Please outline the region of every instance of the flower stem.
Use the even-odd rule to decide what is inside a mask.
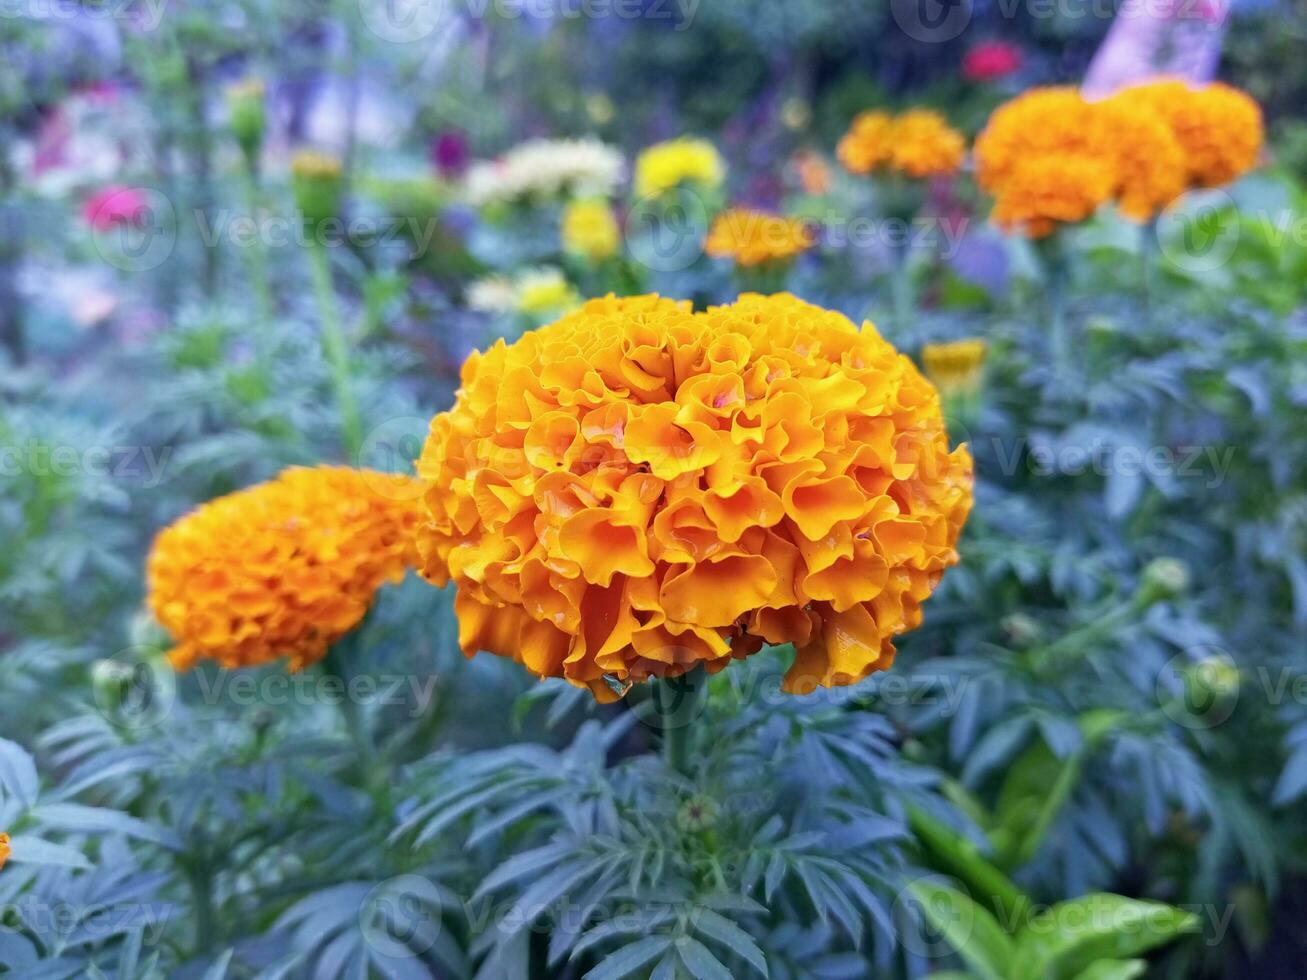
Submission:
[[[1070,373],[1072,361],[1071,343],[1065,310],[1068,273],[1064,244],[1055,232],[1046,239],[1043,254],[1046,277],[1050,337],[1055,375],[1063,379]]]
[[[894,328],[898,336],[903,336],[909,325],[914,302],[913,287],[908,266],[909,248],[907,243],[897,243],[892,246],[891,290],[893,307]]]
[[[324,352],[332,371],[333,384],[341,419],[343,440],[347,460],[356,461],[362,446],[362,429],[360,416],[351,381],[348,344],[339,318],[326,249],[320,242],[312,241],[307,246],[315,294],[321,321]]]
[[[668,767],[683,775],[687,775],[689,768],[689,741],[690,727],[702,711],[707,692],[707,676],[701,664],[679,677],[658,679],[654,693],[656,701],[657,717],[662,729],[662,745],[663,755]]]
[[[203,956],[212,950],[217,940],[212,891],[212,878],[206,867],[198,863],[191,865],[185,870],[192,895],[192,912],[195,924],[195,956]]]
[[[259,217],[259,189],[258,178],[253,166],[247,163],[244,169],[247,206],[252,221],[256,222],[256,232],[253,246],[248,251],[247,261],[260,319],[259,341],[266,346],[267,334],[272,328],[274,314],[271,293],[266,247],[257,225]]]

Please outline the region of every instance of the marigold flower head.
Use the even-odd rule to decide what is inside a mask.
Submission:
[[[1011,172],[996,197],[991,218],[1001,227],[1020,232],[1031,238],[1042,238],[1052,233],[1059,225],[1079,222],[1087,219],[1104,203],[1111,198],[1116,182],[1115,170],[1110,163],[1097,157],[1065,154],[1053,154],[1033,157],[1019,163]]]
[[[427,483],[428,520],[417,532],[423,575],[436,583],[455,582],[461,648],[512,657],[538,676],[563,677],[607,700],[631,682],[680,674],[702,663],[712,672],[769,644],[793,643],[799,653],[785,681],[788,690],[849,684],[891,664],[894,636],[919,624],[922,603],[957,556],[956,541],[971,504],[971,459],[965,447],[950,450],[936,390],[874,330],[790,296],[746,294],[734,303],[695,314],[687,304],[653,296],[592,299],[574,314],[468,359],[455,406],[434,418],[417,469]]]
[[[292,188],[297,207],[310,228],[314,228],[326,221],[339,215],[342,186],[342,164],[338,158],[315,150],[300,150],[291,160]]]
[[[0,870],[2,870],[12,853],[8,834],[4,833],[0,833]]]
[[[1123,215],[1137,221],[1147,221],[1180,196],[1186,188],[1185,154],[1179,142],[1163,118],[1146,105],[1119,95],[1094,105],[1093,134],[1097,152],[1104,158],[1111,160],[1115,170],[1116,187],[1113,193]]]
[[[704,245],[708,255],[731,258],[741,267],[751,267],[790,259],[808,249],[816,242],[809,224],[802,219],[782,217],[760,211],[733,207],[722,212],[714,220]]]
[[[378,588],[387,581],[398,581],[417,559],[413,534],[421,513],[421,484],[411,477],[327,466],[288,469],[271,481],[208,502],[157,534],[147,563],[148,605],[176,643],[169,660],[180,671],[207,656],[230,668],[261,664],[287,656],[294,671],[323,658],[329,646],[356,626],[367,612]]]
[[[1230,183],[1254,167],[1264,141],[1264,125],[1261,111],[1256,101],[1240,90],[1218,82],[1196,88],[1179,79],[1162,78],[1142,83],[1124,90],[1118,98],[1134,100],[1151,108],[1168,123],[1184,152],[1188,184],[1199,187],[1215,187]]]
[[[683,137],[652,145],[645,149],[636,160],[635,192],[638,197],[647,197],[667,192],[683,184],[695,184],[707,189],[715,189],[724,181],[725,166],[720,155],[712,143],[703,139]]]
[[[924,345],[922,351],[922,363],[926,375],[944,396],[973,393],[979,386],[987,350],[986,341],[980,338],[967,338],[957,341]]]
[[[973,147],[977,181],[982,188],[992,194],[998,194],[1015,168],[1033,157],[1055,155],[1061,158],[1097,155],[1094,130],[1092,125],[1093,109],[1077,89],[1069,86],[1035,87],[996,108]]]
[[[567,251],[583,256],[592,261],[601,261],[615,255],[620,245],[620,230],[609,203],[601,198],[570,202],[563,211],[561,233],[564,246]]]
[[[966,146],[964,137],[939,113],[924,109],[912,109],[893,117],[882,111],[870,111],[859,114],[837,147],[837,157],[851,173],[864,174],[879,170],[897,172],[916,179],[956,173],[963,163]]]

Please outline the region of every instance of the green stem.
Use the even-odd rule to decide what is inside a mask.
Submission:
[[[206,867],[200,864],[193,864],[185,870],[192,894],[195,929],[195,957],[204,956],[214,948],[217,939],[212,890],[212,879]]]
[[[1154,270],[1157,221],[1155,217],[1147,222],[1140,225],[1140,265],[1141,285],[1144,311],[1146,316],[1151,315],[1151,311],[1154,288]]]
[[[362,424],[351,381],[348,343],[338,314],[326,248],[318,241],[310,241],[307,247],[315,294],[320,314],[324,352],[332,371],[332,378],[341,419],[344,446],[347,459],[353,461],[358,459],[362,444]]]
[[[891,275],[891,294],[893,306],[894,329],[901,335],[908,329],[914,302],[913,287],[908,266],[909,249],[906,243],[891,245],[893,256]]]
[[[256,224],[254,243],[248,252],[247,261],[260,319],[259,341],[262,345],[272,327],[274,314],[269,276],[266,245],[263,240],[261,231],[258,227],[260,201],[258,178],[252,162],[248,161],[244,169],[247,206],[251,218]]]
[[[1050,337],[1055,374],[1063,379],[1070,373],[1072,362],[1071,340],[1066,315],[1066,299],[1068,272],[1064,247],[1057,232],[1045,239],[1043,254],[1045,267],[1048,304]]]
[[[662,746],[664,758],[669,768],[683,775],[689,775],[689,741],[690,729],[700,713],[707,694],[707,677],[703,667],[700,665],[680,677],[660,679],[656,683],[654,694],[656,699],[657,715],[662,728]]]

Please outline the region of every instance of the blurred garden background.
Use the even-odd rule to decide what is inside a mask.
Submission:
[[[909,978],[1036,980],[1303,976],[1307,953],[1307,345],[1307,10],[1283,0],[0,0],[0,977],[35,978]],[[774,640],[692,686],[610,673],[576,685],[510,656],[464,656],[453,587],[433,588],[392,554],[348,610],[312,575],[295,588],[326,590],[287,661],[247,656],[265,602],[191,556],[204,546],[235,565],[268,558],[224,510],[168,557],[160,532],[202,504],[275,478],[289,467],[349,466],[413,477],[438,413],[453,406],[468,355],[560,319],[594,297],[660,294],[708,311],[747,293],[785,293],[875,328],[938,388],[948,442],[974,457],[974,501],[954,554],[930,570],[921,625],[899,637],[893,669],[789,689],[803,653]],[[413,520],[421,490],[389,493],[375,520]],[[326,509],[354,485],[339,474],[313,505]],[[282,531],[312,519],[269,503]]]

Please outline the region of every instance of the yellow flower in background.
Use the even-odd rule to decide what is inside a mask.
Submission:
[[[716,189],[724,180],[725,166],[716,148],[708,140],[683,137],[650,146],[640,154],[636,162],[635,191],[637,197],[648,197],[667,192],[683,184],[694,184],[709,189]]]
[[[815,237],[807,222],[801,219],[781,217],[756,210],[733,208],[720,213],[714,220],[705,242],[705,251],[711,256],[732,258],[738,266],[749,267],[791,259],[815,245]]]
[[[177,644],[168,656],[176,669],[183,671],[205,656],[231,668],[269,663],[285,656],[296,671],[323,658],[329,646],[360,623],[382,583],[399,581],[416,560],[414,530],[420,518],[422,485],[411,477],[328,466],[288,469],[271,481],[208,502],[157,534],[147,563],[148,606]]]
[[[956,173],[962,166],[966,148],[965,138],[939,113],[924,109],[912,109],[896,116],[880,111],[864,112],[857,117],[838,145],[837,154],[842,164],[852,173],[863,174],[884,170],[919,179]]]
[[[580,302],[580,296],[559,270],[551,268],[529,269],[521,275],[514,284],[517,311],[529,315],[551,314],[559,315],[576,307]]]
[[[570,202],[564,209],[561,230],[563,245],[567,251],[581,255],[596,263],[615,255],[620,245],[620,229],[608,202],[600,198]]]
[[[1255,166],[1264,141],[1264,125],[1261,110],[1256,101],[1242,91],[1220,82],[1194,87],[1182,80],[1163,78],[1142,83],[1124,90],[1118,98],[1134,100],[1151,108],[1167,122],[1183,149],[1189,185],[1197,187],[1218,187],[1232,182]]]
[[[890,159],[893,128],[893,118],[888,112],[874,110],[860,113],[853,121],[848,131],[838,144],[836,154],[841,164],[853,174],[866,174],[885,166]]]
[[[10,839],[7,833],[0,833],[0,870],[2,870],[11,855]]]
[[[925,374],[944,396],[973,394],[979,389],[987,350],[986,340],[978,338],[967,338],[957,341],[924,345],[922,352],[922,361]]]
[[[1051,154],[1032,157],[1018,164],[1005,180],[995,199],[992,218],[1000,227],[1034,238],[1046,237],[1060,225],[1084,221],[1111,198],[1116,182],[1116,172],[1110,162],[1089,156]]]
[[[563,677],[608,701],[632,682],[681,674],[702,663],[712,672],[769,644],[793,643],[799,653],[784,683],[790,692],[853,683],[893,661],[893,637],[920,624],[922,604],[957,557],[956,542],[971,505],[972,463],[965,446],[950,451],[937,392],[875,329],[789,296],[746,294],[732,304],[694,313],[689,304],[652,296],[594,299],[566,318],[468,358],[454,408],[434,417],[418,466],[430,519],[417,529],[423,576],[438,584],[454,581],[462,650],[509,656],[540,677]]]
[[[1180,196],[1186,190],[1186,168],[1184,151],[1166,122],[1148,107],[1128,97],[1117,96],[1094,105],[1093,132],[1099,154],[1112,160],[1115,171],[1116,186],[1113,193],[1123,214],[1134,221],[1147,221]]]

